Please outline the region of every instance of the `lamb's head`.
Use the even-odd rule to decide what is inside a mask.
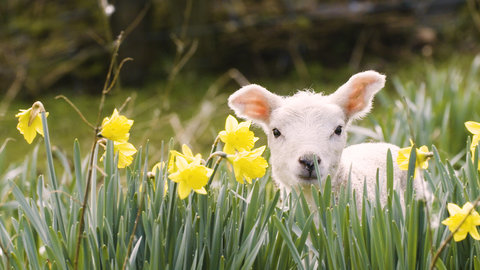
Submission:
[[[341,155],[346,143],[346,129],[351,121],[362,117],[370,110],[374,94],[380,90],[385,85],[385,76],[373,71],[366,71],[353,76],[333,94],[327,96],[306,91],[301,91],[291,97],[282,97],[274,94],[262,87],[254,84],[245,86],[230,96],[229,105],[239,117],[251,120],[262,127],[267,135],[271,154],[272,175],[275,181],[287,189],[304,185],[309,185],[318,183],[313,160],[317,158],[321,180],[328,175],[335,177],[339,166]]]

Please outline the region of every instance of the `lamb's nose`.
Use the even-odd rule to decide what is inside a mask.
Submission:
[[[311,155],[307,156],[303,156],[299,158],[299,162],[310,174],[314,171],[315,165],[314,160],[315,156]],[[318,165],[321,162],[320,158],[317,158]]]

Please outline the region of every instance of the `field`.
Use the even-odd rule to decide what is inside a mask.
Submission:
[[[100,143],[92,145],[95,132],[87,126],[64,100],[51,97],[44,102],[49,122],[43,122],[44,138],[38,136],[30,146],[17,132],[13,115],[19,109],[28,109],[32,104],[12,104],[8,115],[12,118],[2,120],[2,145],[0,149],[0,249],[0,268],[5,269],[323,269],[480,269],[480,242],[468,235],[465,240],[454,242],[450,230],[440,222],[449,217],[447,205],[452,202],[462,207],[466,202],[475,203],[480,197],[480,181],[478,167],[478,148],[473,159],[470,149],[471,135],[464,126],[467,121],[480,121],[480,111],[478,107],[480,60],[478,56],[440,64],[421,63],[412,68],[405,68],[390,76],[388,85],[376,98],[373,113],[350,128],[349,143],[365,141],[387,141],[407,148],[410,138],[417,146],[426,145],[434,155],[429,161],[428,169],[421,171],[427,185],[435,195],[431,204],[415,198],[410,180],[405,196],[405,205],[401,205],[398,192],[392,188],[392,176],[388,176],[388,203],[383,207],[353,194],[348,187],[332,196],[330,179],[319,179],[321,188],[313,193],[315,205],[309,208],[303,194],[292,194],[284,199],[272,182],[269,172],[250,183],[238,183],[226,159],[216,156],[204,165],[214,171],[205,186],[206,196],[193,192],[182,201],[177,194],[179,185],[170,179],[167,167],[152,171],[154,164],[161,161],[168,163],[170,150],[181,150],[179,142],[187,142],[195,155],[200,152],[205,160],[214,152],[223,148],[222,144],[213,144],[217,135],[222,129],[229,111],[225,103],[228,93],[222,89],[236,90],[235,77],[229,75],[224,79],[185,80],[176,84],[172,96],[135,96],[134,91],[112,92],[113,97],[107,95],[99,120],[110,116],[114,108],[120,108],[129,95],[135,97],[120,112],[134,121],[130,140],[138,150],[131,165],[118,169],[113,141],[105,141],[106,151]],[[293,88],[333,89],[347,79],[348,75],[325,84],[295,85],[270,81],[261,82],[268,88],[282,94],[289,94]],[[87,119],[95,119],[98,111],[91,98],[73,99]],[[188,97],[179,90],[193,87],[205,88]],[[411,154],[408,175],[414,176],[415,154]],[[253,129],[261,139],[255,147],[266,144],[260,129]],[[386,157],[391,172],[395,160]],[[361,213],[355,208],[357,202],[362,202]],[[169,104],[158,105],[168,99]],[[95,98],[95,104],[104,104]]]

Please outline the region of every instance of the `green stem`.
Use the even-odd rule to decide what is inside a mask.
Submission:
[[[212,162],[211,158],[213,154],[214,154],[218,144],[220,141],[220,136],[217,136],[213,144],[212,143],[212,147],[211,149],[209,158],[207,159],[206,166],[208,167],[212,164],[209,164],[210,161],[210,163]]]
[[[207,183],[206,187],[209,187],[210,186],[217,171],[220,163],[222,161],[223,157],[220,157],[216,162],[213,168],[213,172],[209,179],[208,183]]]
[[[75,255],[74,264],[74,269],[78,269],[78,262],[80,247],[84,226],[85,210],[87,207],[87,202],[91,187],[91,181],[93,172],[94,152],[97,144],[98,138],[95,138],[94,143],[92,146],[92,148],[90,156],[88,173],[87,180],[84,197],[81,210],[80,217],[79,226],[77,235],[77,239]],[[95,134],[97,133],[98,129],[95,129]]]
[[[213,158],[217,156],[221,158],[226,158],[227,156],[227,154],[226,153],[221,151],[216,151],[218,152],[211,153],[206,162],[205,161],[205,166],[208,167],[210,167],[213,161]]]

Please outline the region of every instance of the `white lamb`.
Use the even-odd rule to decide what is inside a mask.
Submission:
[[[386,201],[386,161],[388,148],[395,162],[399,148],[394,145],[386,143],[364,143],[350,146],[345,149],[348,127],[351,122],[366,115],[372,107],[372,101],[375,94],[385,86],[385,76],[373,71],[366,71],[353,76],[333,94],[327,96],[307,91],[301,91],[290,97],[282,97],[274,94],[259,85],[252,84],[241,88],[229,97],[229,105],[239,117],[251,120],[262,127],[268,138],[268,142],[271,152],[271,164],[273,178],[280,188],[288,192],[294,189],[298,191],[303,190],[306,197],[311,203],[311,196],[309,190],[312,184],[318,185],[317,177],[314,166],[314,156],[318,159],[320,179],[324,179],[329,174],[332,178],[332,185],[335,190],[346,183],[350,174],[352,188],[358,196],[363,194],[364,182],[366,180],[367,196],[370,201],[374,201],[377,169],[379,169],[380,193],[382,206]],[[406,172],[399,169],[394,161],[394,187],[402,196],[406,186]]]

